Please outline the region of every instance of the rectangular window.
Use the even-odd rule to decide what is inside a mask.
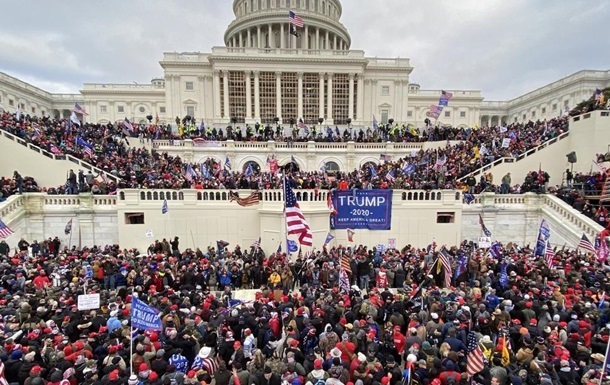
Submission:
[[[517,117],[514,117],[514,122],[516,123],[518,119]]]
[[[46,116],[46,111],[43,110],[41,113],[42,116]]]
[[[283,72],[281,75],[281,89],[282,94],[281,101],[282,104],[281,109],[281,115],[283,118],[285,124],[291,118],[298,120],[298,100],[298,77],[296,73],[292,72]]]
[[[523,114],[522,119],[525,120],[526,120],[526,114]]]
[[[9,99],[9,106],[14,106],[14,101],[11,99]]]
[[[186,82],[185,85],[185,87],[187,91],[191,91],[194,90],[194,83],[192,82]]]
[[[382,95],[386,96],[389,95],[390,91],[390,87],[388,86],[382,86],[381,92],[381,96]]]
[[[166,113],[166,107],[162,106],[164,107],[160,107],[160,113],[164,113],[162,114]]]
[[[295,7],[296,9],[300,9],[301,7],[301,5],[300,0],[296,0],[296,4]]]
[[[408,111],[407,114],[408,117],[412,117],[413,115],[413,111]]]
[[[276,76],[275,72],[261,72],[259,76],[259,93],[261,122],[272,122],[277,115],[276,106]]]
[[[187,106],[186,108],[186,112],[188,116],[194,117],[195,113],[195,107],[193,106]]]
[[[461,111],[460,114],[460,118],[466,118],[466,113],[465,111]]]
[[[25,110],[25,103],[20,103],[19,107],[21,108],[19,109]]]
[[[125,224],[131,225],[138,224],[143,224],[145,223],[144,218],[144,213],[125,213]]]
[[[555,102],[552,106],[552,110],[555,111],[557,110],[557,105]]]
[[[437,223],[439,224],[443,224],[454,223],[455,212],[438,212],[437,215]]]
[[[317,124],[319,116],[319,93],[320,87],[319,74],[315,73],[305,73],[303,76],[303,118],[306,125]]]
[[[545,114],[546,112],[546,107],[543,107],[541,111],[542,114]]]
[[[100,107],[100,112],[103,113],[107,113],[107,106],[103,105],[101,106]]]
[[[532,110],[531,115],[533,119],[536,115],[536,112],[534,111],[533,112]]]
[[[333,116],[335,124],[344,125],[342,124],[347,124],[347,119],[349,116],[349,74],[335,74],[333,80]]]
[[[229,117],[235,117],[238,123],[244,123],[246,115],[246,92],[245,73],[242,71],[230,71],[228,79],[229,89]]]
[[[451,114],[450,111],[445,111],[444,114],[445,117],[448,118],[452,115]]]
[[[389,111],[387,110],[382,110],[381,113],[381,123],[386,124],[387,124],[389,117]]]
[[[275,6],[276,8],[280,8],[281,6],[281,0],[276,0],[276,4]]]
[[[117,106],[117,112],[120,113],[124,113],[124,106]]]
[[[36,108],[34,107],[32,107],[32,113],[35,114],[36,112]]]

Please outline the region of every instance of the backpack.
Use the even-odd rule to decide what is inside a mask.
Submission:
[[[324,379],[319,379],[312,385],[324,385],[326,384],[326,380]]]

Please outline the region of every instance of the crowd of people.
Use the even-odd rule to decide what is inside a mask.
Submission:
[[[279,169],[299,180],[297,188],[322,188],[345,181],[350,188],[396,188],[403,189],[470,188],[462,178],[501,157],[514,157],[555,137],[568,130],[568,121],[565,117],[549,120],[498,126],[463,129],[436,127],[422,130],[419,139],[442,141],[455,140],[460,142],[455,145],[440,145],[439,149],[432,149],[411,152],[398,159],[385,158],[379,165],[365,165],[360,169],[329,174],[323,170],[319,172],[300,172],[290,164],[281,169],[277,167],[271,172],[272,158],[268,163],[250,173],[246,170],[230,170],[218,160],[209,159],[203,164],[185,164],[180,158],[156,151],[137,147],[137,139],[131,138],[135,133],[120,125],[83,124],[79,126],[66,119],[36,118],[5,113],[0,116],[0,128],[55,154],[69,154],[88,162],[98,170],[106,171],[118,178],[118,182],[103,179],[104,174],[94,175],[92,185],[69,179],[64,188],[54,189],[56,193],[72,193],[90,189],[97,193],[111,193],[120,188],[164,188],[168,189],[191,188],[217,189],[252,188],[277,188],[281,180],[276,173]],[[195,131],[189,131],[188,138],[202,137],[202,132],[197,127]],[[394,126],[391,130],[401,133],[411,132],[405,127]],[[484,190],[485,186],[477,185],[478,192]],[[149,126],[153,130],[163,130],[159,127]],[[89,174],[81,176],[88,180]]]
[[[12,177],[0,177],[0,202],[4,201],[9,197],[13,195],[19,194],[23,194],[25,192],[40,192],[41,190],[38,186],[34,178],[26,176],[24,178],[19,172],[15,171]]]
[[[424,248],[407,245],[399,249],[381,250],[364,246],[336,246],[291,257],[279,251],[266,256],[259,247],[183,249],[178,238],[158,240],[144,253],[115,245],[67,250],[57,238],[40,243],[21,240],[14,246],[0,241],[1,275],[0,383],[24,385],[135,385],[139,384],[298,385],[494,384],[567,385],[609,383],[602,365],[609,337],[610,312],[604,295],[610,290],[608,266],[593,255],[558,249],[552,267],[529,248],[506,244],[489,253],[469,241],[440,251],[434,244]],[[132,330],[131,306],[135,298],[159,310],[162,330]],[[86,293],[100,293],[100,308],[79,311],[77,296]],[[236,300],[239,290],[256,288],[255,301]],[[440,255],[449,260],[450,274],[439,260]]]

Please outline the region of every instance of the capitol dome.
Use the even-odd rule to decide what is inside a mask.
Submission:
[[[320,50],[349,50],[351,43],[351,38],[346,28],[341,23],[342,6],[339,0],[233,0],[233,10],[236,18],[228,27],[224,35],[225,46],[233,48],[257,48],[261,49],[270,48]],[[291,26],[289,22],[289,11],[293,11],[297,15],[303,19],[303,28],[296,28],[297,37],[291,33]]]

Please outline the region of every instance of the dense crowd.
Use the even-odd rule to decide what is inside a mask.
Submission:
[[[299,188],[323,188],[329,185],[345,183],[351,188],[398,188],[405,189],[428,188],[470,188],[471,182],[467,184],[459,179],[501,157],[516,156],[559,135],[568,129],[568,120],[563,118],[505,126],[461,129],[453,128],[431,127],[421,135],[429,140],[460,140],[459,144],[443,146],[437,150],[415,151],[397,159],[386,158],[378,165],[366,165],[360,169],[349,172],[338,172],[331,175],[323,170],[319,172],[299,172],[290,164],[271,173],[272,159],[262,167],[270,170],[255,169],[250,173],[246,170],[231,170],[217,160],[209,159],[203,164],[185,164],[180,158],[142,148],[131,147],[129,141],[137,142],[122,125],[111,125],[85,124],[78,126],[68,120],[59,120],[48,118],[35,119],[28,116],[18,118],[13,114],[4,113],[0,120],[0,129],[4,129],[53,153],[73,155],[119,178],[118,183],[93,177],[96,182],[92,184],[69,180],[65,188],[56,189],[57,193],[67,193],[95,188],[95,193],[111,193],[118,188],[200,188],[209,189],[260,188],[277,188],[281,181],[277,171],[283,171],[293,176]],[[86,180],[90,175],[82,175]],[[483,187],[476,184],[479,191]]]
[[[0,177],[0,202],[4,201],[9,197],[16,194],[22,194],[25,192],[39,192],[41,191],[33,177],[24,176],[15,171],[12,177]]]
[[[453,270],[449,275],[439,260],[435,244],[423,249],[408,245],[399,250],[336,246],[291,258],[280,252],[265,255],[259,248],[182,249],[178,238],[154,242],[145,253],[113,246],[66,250],[57,237],[40,243],[23,240],[12,246],[0,241],[2,284],[0,295],[2,310],[0,383],[25,385],[206,384],[227,385],[298,385],[495,384],[570,385],[609,382],[602,369],[609,334],[610,314],[604,292],[610,290],[607,266],[593,255],[557,249],[552,269],[527,246],[522,248],[509,244],[495,248],[493,255],[468,242],[440,251]],[[163,330],[132,332],[130,307],[135,297],[159,310]],[[100,309],[78,311],[76,297],[84,292],[100,294]],[[256,301],[236,301],[234,293],[245,288],[257,288]],[[480,348],[480,365],[475,365],[474,348]],[[347,274],[349,282],[341,282],[340,265]]]

